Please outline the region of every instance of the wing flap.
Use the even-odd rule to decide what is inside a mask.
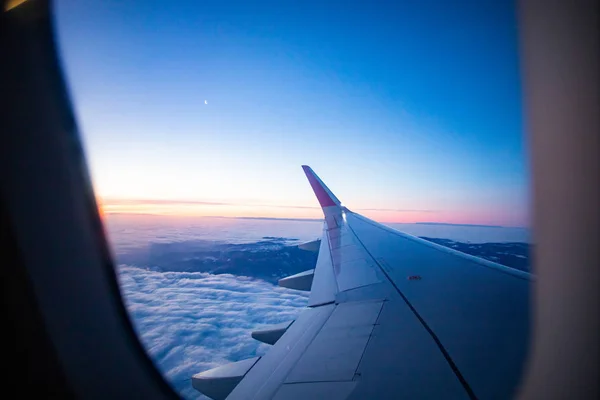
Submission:
[[[367,301],[341,304],[337,305],[335,309],[319,333],[308,347],[286,379],[284,383],[316,382],[323,381],[351,381],[354,377],[358,364],[366,346],[381,309],[383,301]]]
[[[251,334],[252,338],[267,344],[275,344],[291,325],[295,321],[288,321],[283,323],[282,323],[265,327],[261,329],[253,331]]]
[[[279,286],[291,289],[305,291],[310,291],[312,286],[314,274],[315,269],[310,269],[281,279],[277,282]]]
[[[215,400],[222,400],[226,398],[245,375],[256,363],[261,357],[255,357],[224,365],[207,371],[196,374],[192,378],[192,386],[197,390],[205,394]]]
[[[320,247],[321,239],[317,239],[317,240],[312,241],[299,244],[298,247],[300,249],[311,252],[318,252]]]
[[[251,398],[264,399],[271,399],[282,384],[289,373],[327,320],[334,309],[333,304],[304,310],[286,332],[248,373],[244,379],[238,384],[228,397],[228,399],[247,399]]]

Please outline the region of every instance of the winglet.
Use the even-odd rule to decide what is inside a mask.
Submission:
[[[341,202],[337,198],[328,188],[314,172],[310,167],[306,165],[301,165],[315,194],[322,208],[334,206],[341,206]]]

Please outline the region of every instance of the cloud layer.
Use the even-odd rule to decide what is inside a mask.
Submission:
[[[271,347],[251,339],[250,332],[263,325],[274,324],[295,319],[307,302],[307,294],[274,286],[277,279],[314,267],[317,254],[302,251],[292,245],[313,239],[321,235],[322,222],[215,218],[181,218],[115,215],[105,218],[114,254],[119,263],[118,272],[121,289],[130,315],[141,340],[157,367],[179,394],[188,399],[205,398],[191,386],[191,375],[227,363],[263,354]],[[468,253],[527,271],[529,261],[529,246],[524,243],[511,243],[522,236],[522,232],[505,228],[401,224],[400,229],[419,236],[430,236],[428,240]],[[453,240],[464,240],[472,243],[461,243]],[[477,243],[494,241],[506,243]]]
[[[192,388],[190,379],[193,374],[233,361],[264,354],[270,347],[251,338],[251,331],[262,325],[273,324],[295,319],[307,302],[307,295],[301,292],[291,291],[254,278],[224,274],[219,275],[197,272],[160,272],[128,265],[119,265],[118,270],[121,289],[135,327],[142,342],[158,368],[179,394],[188,399],[201,398],[200,394]]]

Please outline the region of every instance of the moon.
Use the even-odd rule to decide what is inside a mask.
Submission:
[[[204,104],[208,104],[206,99],[204,102]]]

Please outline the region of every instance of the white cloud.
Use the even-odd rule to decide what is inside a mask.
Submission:
[[[251,331],[262,325],[273,324],[295,319],[307,302],[307,294],[278,287],[264,281],[247,277],[226,274],[218,275],[196,272],[160,272],[121,264],[118,269],[121,288],[128,310],[142,342],[158,368],[180,395],[189,399],[202,397],[192,388],[190,379],[193,374],[233,361],[264,354],[270,346],[251,339]]]

